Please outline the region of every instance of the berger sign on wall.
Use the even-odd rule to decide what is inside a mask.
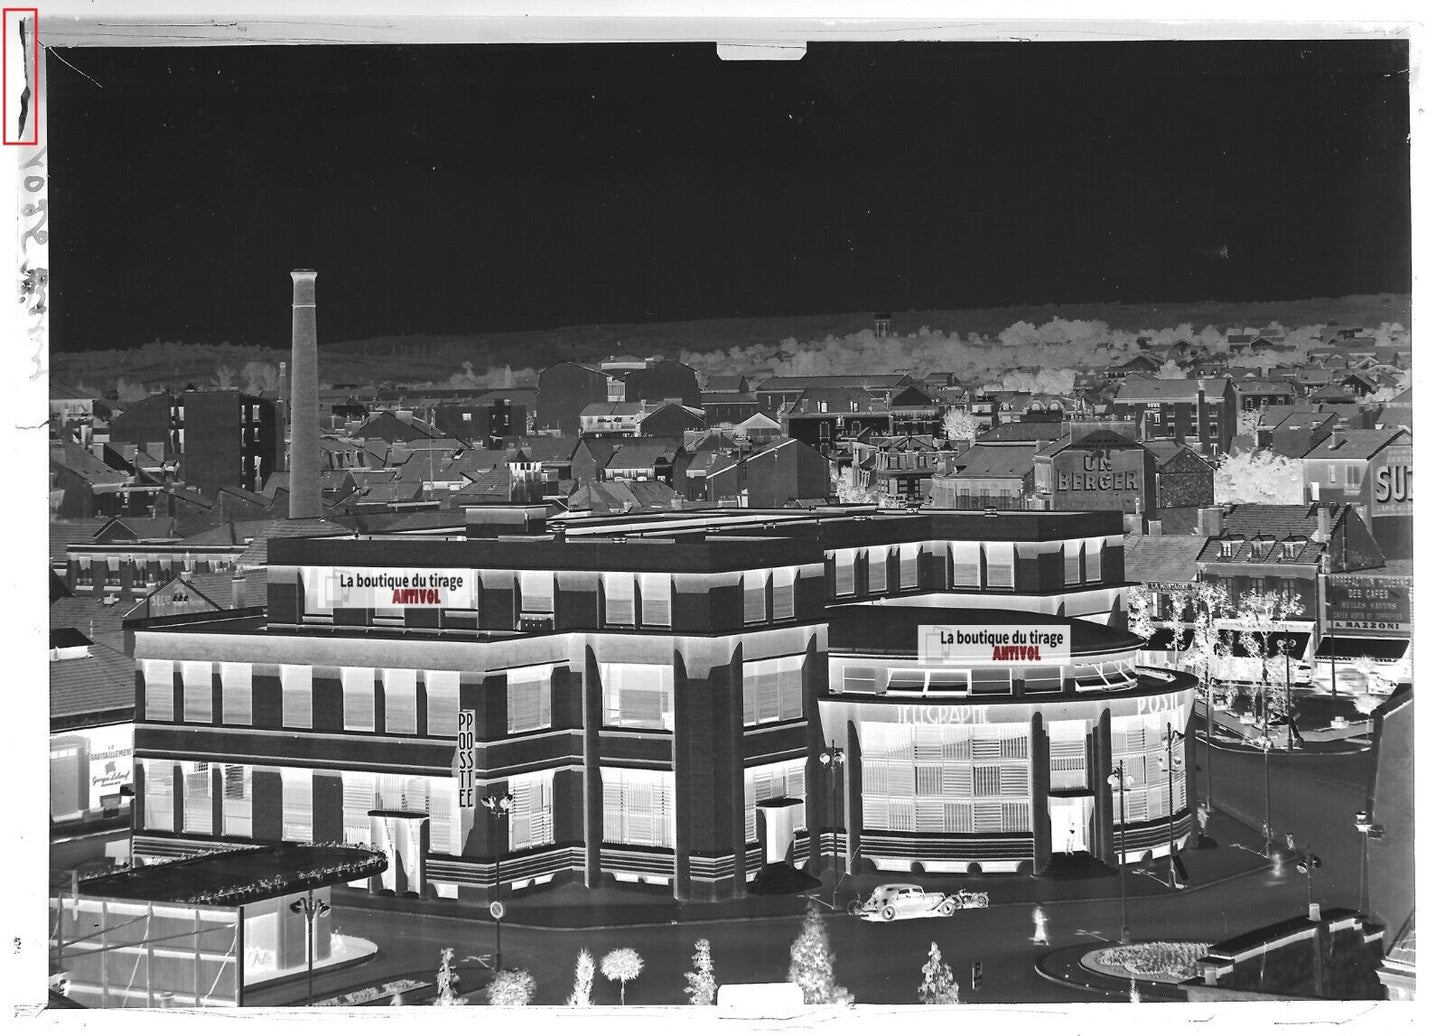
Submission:
[[[334,569],[329,574],[329,585],[319,588],[329,604],[336,608],[426,607],[437,608],[472,609],[477,608],[475,575],[464,570],[369,568],[365,569]]]
[[[1068,665],[1071,660],[1070,628],[1066,625],[1000,624],[932,625],[918,627],[918,658],[921,663],[972,666],[1008,664]]]

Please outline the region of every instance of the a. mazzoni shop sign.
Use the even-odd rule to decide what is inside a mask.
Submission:
[[[991,665],[1001,663],[1052,665],[1068,665],[1071,660],[1071,639],[1068,625],[1001,624],[919,625],[918,630],[918,658],[921,663],[934,664],[949,663],[971,666]]]
[[[1410,604],[1410,580],[1399,576],[1329,575],[1326,584],[1326,624],[1333,631],[1363,631],[1408,633],[1412,628]]]
[[[394,568],[330,569],[322,575],[322,585],[316,589],[321,602],[339,608],[420,607],[472,609],[477,606],[474,574],[464,570]]]

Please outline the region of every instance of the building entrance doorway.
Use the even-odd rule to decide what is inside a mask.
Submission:
[[[1072,795],[1054,795],[1050,797],[1049,804],[1052,839],[1051,849],[1054,854],[1091,853],[1093,848],[1090,833],[1094,802],[1091,794],[1087,793]]]

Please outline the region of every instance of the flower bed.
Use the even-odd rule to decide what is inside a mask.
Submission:
[[[1112,947],[1093,951],[1085,955],[1082,961],[1084,966],[1116,977],[1141,979],[1158,982],[1176,983],[1195,976],[1197,960],[1207,954],[1208,944],[1202,942],[1171,941],[1167,942],[1151,942]]]

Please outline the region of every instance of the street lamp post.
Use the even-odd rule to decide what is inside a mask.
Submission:
[[[291,912],[305,915],[307,962],[307,986],[308,992],[306,1004],[310,1006],[314,998],[314,923],[316,918],[330,912],[330,905],[326,901],[315,898],[312,891],[308,890],[306,896],[291,903],[289,908]]]
[[[1368,917],[1369,909],[1368,882],[1368,839],[1381,837],[1384,832],[1382,827],[1372,822],[1366,809],[1355,813],[1355,826],[1361,835],[1361,863],[1359,913]]]
[[[1295,642],[1293,637],[1286,637],[1284,641],[1286,674],[1285,695],[1286,701],[1285,715],[1287,736],[1287,751],[1293,752],[1293,724],[1292,719],[1293,707],[1292,675],[1291,670],[1292,652]]]
[[[502,959],[501,950],[501,924],[502,912],[500,908],[500,870],[502,863],[501,845],[498,831],[500,819],[511,814],[515,799],[510,793],[499,796],[489,796],[482,800],[492,819],[492,844],[494,859],[494,896],[491,911],[495,924],[495,940],[494,973],[500,972]]]
[[[1174,864],[1175,842],[1175,815],[1173,791],[1173,776],[1175,761],[1174,751],[1176,743],[1184,743],[1185,739],[1184,735],[1175,731],[1171,722],[1166,724],[1166,738],[1165,749],[1167,768],[1168,808],[1168,832],[1170,860],[1169,865],[1169,881],[1171,889],[1177,889],[1176,873]]]
[[[1132,788],[1133,780],[1126,772],[1122,761],[1120,759],[1107,778],[1111,788],[1117,788],[1119,796],[1119,850],[1118,854],[1120,881],[1121,923],[1120,932],[1120,943],[1127,944],[1131,942],[1127,913],[1127,890],[1126,879],[1127,867],[1125,839],[1125,790]]]
[[[1264,766],[1265,816],[1263,833],[1265,838],[1263,853],[1266,857],[1270,855],[1273,847],[1272,836],[1271,809],[1270,753],[1273,746],[1266,730],[1266,736],[1259,742],[1264,758]]]
[[[838,815],[841,810],[841,797],[838,793],[837,783],[838,774],[846,760],[846,754],[833,744],[819,755],[819,761],[828,770],[828,783],[832,817],[835,824],[830,845],[835,873],[835,880],[832,894],[835,908],[837,890],[841,883],[843,870],[837,849],[837,842],[841,826]]]
[[[1286,835],[1287,843],[1293,848],[1298,846],[1299,860],[1296,864],[1296,871],[1306,877],[1307,901],[1307,911],[1310,916],[1314,917],[1315,909],[1312,887],[1313,872],[1322,866],[1322,859],[1312,851],[1311,847],[1303,843],[1296,843],[1292,835]]]

